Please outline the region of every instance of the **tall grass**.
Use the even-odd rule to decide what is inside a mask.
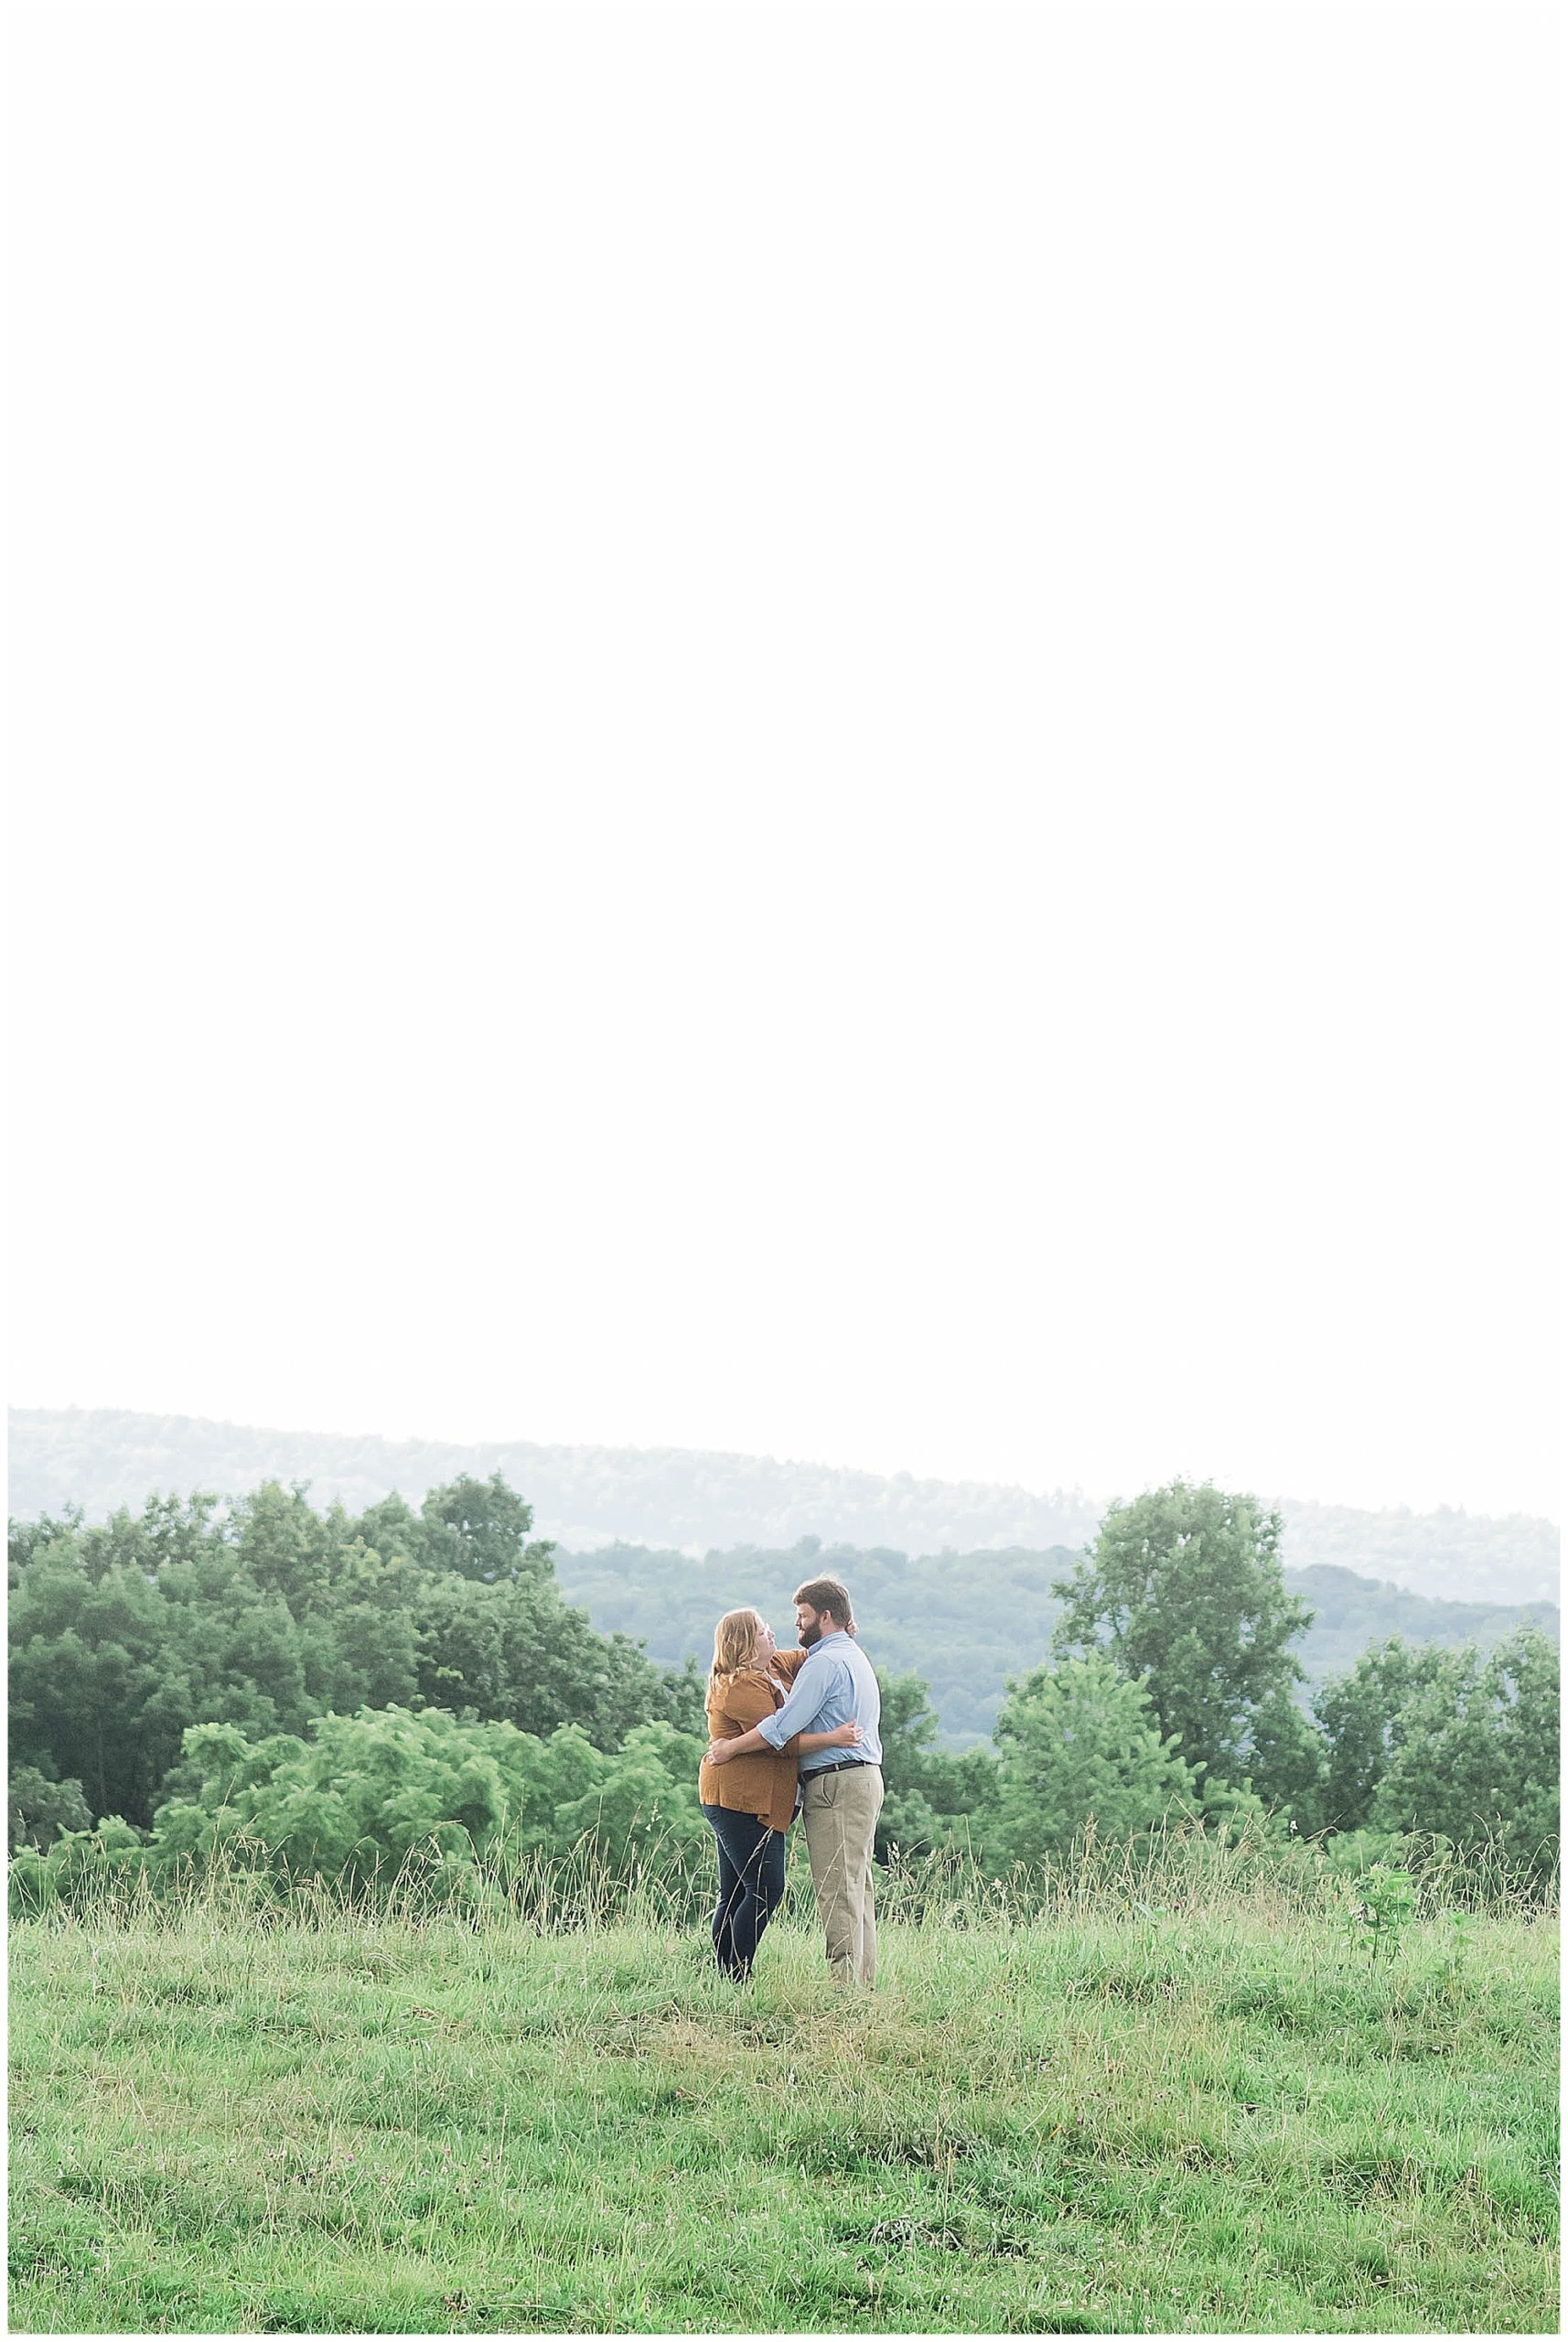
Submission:
[[[1463,1848],[1435,1836],[1294,1842],[1249,1815],[1233,1828],[1206,1826],[1178,1815],[1131,1842],[1100,1838],[1092,1825],[1058,1856],[996,1876],[963,1847],[894,1859],[878,1873],[878,1906],[888,1919],[952,1928],[1018,1925],[1069,1917],[1201,1913],[1221,1906],[1260,1918],[1342,1915],[1355,1905],[1359,1878],[1377,1853],[1409,1876],[1418,1919],[1450,1911],[1525,1918],[1554,1915],[1559,1896],[1556,1862],[1525,1861],[1496,1840]],[[353,1912],[417,1924],[440,1913],[482,1925],[489,1918],[545,1935],[623,1925],[684,1928],[701,1923],[712,1896],[707,1866],[671,1835],[650,1840],[639,1830],[623,1850],[588,1840],[568,1851],[518,1847],[502,1837],[475,1857],[456,1862],[441,1844],[417,1844],[396,1864],[372,1849],[351,1873],[331,1880],[289,1870],[264,1844],[235,1835],[201,1861],[147,1862],[138,1848],[108,1859],[89,1841],[79,1862],[53,1876],[42,1867],[12,1874],[14,1915],[44,1920],[93,1917],[113,1924],[174,1923],[191,1909],[258,1924],[325,1925]]]

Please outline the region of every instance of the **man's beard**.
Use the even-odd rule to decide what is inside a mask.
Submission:
[[[821,1639],[822,1631],[820,1623],[813,1623],[800,1629],[800,1640],[801,1647],[809,1649],[816,1645]]]

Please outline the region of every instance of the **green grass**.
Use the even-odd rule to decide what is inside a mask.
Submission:
[[[1556,1926],[1519,1917],[1419,1921],[1376,1967],[1326,1912],[1254,1896],[1210,1911],[1070,1910],[1015,1924],[960,1900],[886,1929],[883,1978],[870,2001],[836,2000],[803,1917],[776,1925],[749,1988],[724,1985],[698,1933],[648,1922],[550,1934],[499,1921],[355,1918],[339,1909],[260,1925],[199,1903],[138,1919],[26,1921],[12,1928],[12,2326],[22,2331],[1555,2331]]]

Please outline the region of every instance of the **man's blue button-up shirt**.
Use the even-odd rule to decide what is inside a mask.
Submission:
[[[841,1629],[823,1636],[809,1652],[782,1706],[757,1724],[758,1733],[777,1749],[797,1732],[824,1732],[853,1720],[861,1726],[862,1741],[852,1748],[830,1747],[801,1758],[800,1769],[802,1776],[851,1757],[879,1766],[883,1756],[879,1734],[880,1695],[875,1671],[854,1638]]]

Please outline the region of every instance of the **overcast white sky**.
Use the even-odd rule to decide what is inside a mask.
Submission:
[[[1125,1494],[1177,1470],[1301,1498],[1552,1511],[1551,1042],[1552,13],[1544,7],[14,7],[16,1071],[12,1396],[348,1431],[712,1445]]]

